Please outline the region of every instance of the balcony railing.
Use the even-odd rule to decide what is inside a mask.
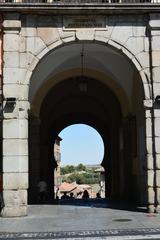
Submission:
[[[14,2],[15,6],[17,4],[27,4],[31,5],[38,4],[55,4],[76,4],[74,5],[83,4],[111,4],[126,5],[124,4],[135,5],[135,4],[140,5],[138,4],[143,5],[147,4],[149,5],[151,4],[156,5],[160,5],[160,0],[0,0],[0,5],[1,3],[5,5],[9,4],[13,4]]]

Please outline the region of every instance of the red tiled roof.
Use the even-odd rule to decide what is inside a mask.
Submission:
[[[62,192],[70,192],[74,190],[76,187],[77,189],[77,185],[65,182],[64,182],[59,186],[59,190]]]

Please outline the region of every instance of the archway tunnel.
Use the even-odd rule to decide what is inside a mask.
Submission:
[[[30,87],[30,98],[31,108],[29,122],[29,166],[30,170],[29,177],[30,182],[29,187],[29,202],[36,202],[36,187],[39,180],[43,176],[50,187],[49,192],[50,196],[53,196],[53,176],[56,165],[56,161],[53,152],[53,146],[56,138],[61,130],[68,126],[78,123],[86,124],[96,129],[103,139],[104,145],[104,157],[101,163],[105,170],[106,194],[106,198],[115,199],[133,200],[140,203],[145,203],[147,199],[146,194],[145,158],[145,154],[144,137],[145,137],[143,99],[144,96],[142,82],[139,75],[134,67],[128,59],[116,50],[109,47],[96,43],[83,42],[66,45],[56,49],[46,56],[42,60],[38,65],[32,77]]]

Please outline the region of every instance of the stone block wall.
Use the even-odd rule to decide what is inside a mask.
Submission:
[[[34,72],[36,66],[42,58],[56,48],[69,43],[80,41],[100,42],[102,44],[115,48],[127,57],[127,59],[133,63],[140,75],[144,86],[144,107],[146,110],[146,150],[148,165],[147,169],[148,177],[148,202],[153,208],[155,202],[154,181],[156,177],[157,189],[157,201],[160,202],[159,167],[160,143],[159,136],[160,114],[158,109],[154,110],[155,118],[155,130],[156,136],[154,136],[151,128],[153,121],[151,110],[153,106],[153,99],[160,91],[160,32],[160,15],[151,14],[149,23],[145,15],[134,16],[124,15],[106,16],[107,28],[102,30],[94,29],[79,29],[67,30],[63,28],[63,17],[47,15],[46,16],[38,15],[28,15],[9,13],[4,15],[3,28],[4,33],[3,40],[4,41],[3,48],[3,82],[4,104],[3,137],[3,167],[4,195],[5,207],[3,212],[3,216],[19,216],[27,214],[28,165],[28,112],[30,105],[28,98],[30,82],[31,77]],[[7,98],[15,98],[16,102],[12,111],[7,110]],[[156,172],[153,162],[153,153],[154,149],[152,144],[153,138],[155,139],[156,163]],[[150,30],[151,38],[151,42],[146,32]],[[152,68],[153,74],[150,73]]]
[[[160,43],[159,45],[160,37],[160,14],[150,14],[149,27],[149,42],[150,64],[150,78],[152,93],[152,104],[148,102],[146,106],[146,134],[148,169],[148,188],[149,194],[148,203],[154,202],[154,210],[151,207],[151,211],[155,211],[159,211],[160,199],[160,183],[159,179],[160,173],[160,160],[159,156],[160,152],[160,138],[159,134],[160,122],[160,105],[156,102],[156,98],[160,93],[160,80],[159,76],[160,72]]]
[[[12,14],[8,17],[4,18],[3,25],[3,43],[3,55],[4,53],[3,62],[3,92],[4,100],[3,107],[4,111],[3,128],[3,195],[5,206],[2,212],[2,216],[22,216],[27,214],[27,200],[28,178],[28,113],[29,105],[28,100],[28,85],[23,83],[25,69],[20,68],[20,58],[21,46],[20,41],[21,21],[18,19],[16,14]],[[11,108],[9,105],[10,99],[15,99]]]

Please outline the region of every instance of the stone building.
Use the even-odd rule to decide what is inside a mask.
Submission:
[[[0,4],[0,48],[1,58],[0,65],[1,121],[2,135],[1,139],[2,145],[3,196],[5,204],[2,214],[4,216],[22,216],[27,214],[28,198],[34,200],[34,187],[42,173],[49,183],[53,178],[53,140],[63,128],[75,123],[82,123],[90,125],[99,132],[104,142],[105,152],[102,164],[106,170],[106,191],[110,198],[131,199],[135,202],[145,204],[150,212],[157,211],[160,204],[160,5],[159,0],[145,1],[105,1],[78,1],[74,0],[54,1],[44,1],[20,0],[13,2],[3,0]]]
[[[107,197],[107,193],[105,193],[105,169],[102,167],[95,169],[95,172],[98,173],[99,173],[99,191],[98,191],[101,197],[104,198],[105,198],[105,194]]]
[[[63,139],[58,136],[55,140],[53,152],[54,152],[54,157],[56,165],[54,169],[54,197],[59,196],[57,195],[59,187],[61,185],[62,181],[61,173],[60,169],[61,159],[61,154],[60,143],[62,140]]]

